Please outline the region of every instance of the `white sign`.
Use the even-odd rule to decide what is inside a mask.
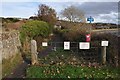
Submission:
[[[47,42],[42,42],[42,46],[48,46]]]
[[[108,41],[102,41],[101,44],[101,46],[108,46]]]
[[[79,44],[79,48],[82,49],[90,49],[90,43],[88,42],[80,42]]]
[[[64,48],[65,50],[69,50],[70,48],[70,42],[64,42]]]

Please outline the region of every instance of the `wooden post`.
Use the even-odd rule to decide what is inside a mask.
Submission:
[[[106,46],[103,46],[102,51],[102,63],[105,64],[106,64]]]
[[[31,54],[32,52],[31,57],[31,61],[32,65],[37,64],[38,63],[37,56],[37,44],[35,40],[31,40]]]
[[[106,46],[108,46],[108,41],[102,41],[101,44],[102,47],[103,45],[102,52],[102,64],[106,64]]]

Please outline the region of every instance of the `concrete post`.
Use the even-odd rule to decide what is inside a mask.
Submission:
[[[106,64],[106,46],[103,46],[102,51],[102,63],[105,64]]]

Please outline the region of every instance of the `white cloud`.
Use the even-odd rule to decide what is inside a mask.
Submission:
[[[56,11],[58,14],[58,16],[61,11],[62,10],[66,7],[72,5],[72,4],[76,5],[77,4],[78,6],[78,3],[74,2],[75,3],[68,2],[64,3],[63,1],[62,3],[56,2],[39,2],[41,3],[37,2],[3,2],[2,9],[0,16],[7,17],[21,17],[26,18],[30,17],[30,16],[35,14],[36,12],[37,14],[38,5],[41,4],[45,4],[51,7],[56,10]]]
[[[35,15],[33,14],[37,12],[38,5],[36,5],[36,3],[20,2],[22,3],[16,2],[4,2],[2,6],[2,16],[5,17],[20,17],[27,18],[31,16],[29,15]],[[0,16],[1,16],[1,15],[0,14]]]
[[[118,13],[114,12],[112,12],[108,14],[100,14],[97,16],[95,16],[95,22],[99,22],[108,23],[118,23]]]
[[[28,18],[32,15],[34,15],[34,13],[37,13],[38,5],[42,3],[43,4],[45,4],[55,9],[57,13],[58,13],[66,7],[71,5],[71,4],[75,5],[79,5],[83,6],[81,4],[85,2],[65,2],[67,3],[61,2],[63,3],[55,2],[3,2],[2,11],[3,14],[2,15],[4,17],[19,17]],[[113,23],[117,23],[118,21],[118,13],[114,11],[113,12],[114,8],[113,7],[112,11],[112,12],[105,13],[102,11],[98,13],[100,14],[93,14],[93,15],[88,13],[86,16],[87,17],[89,17],[89,15],[93,16],[95,20],[95,22],[102,22]],[[94,10],[92,11],[98,12],[92,8],[91,11]],[[109,5],[106,9],[105,7],[105,10],[110,8]],[[87,8],[90,6],[85,7]],[[86,1],[88,0],[83,0]],[[95,7],[98,8],[100,7]],[[1,8],[0,10],[1,12]],[[86,11],[88,11],[87,9]],[[109,11],[111,11],[110,9]],[[100,9],[101,11],[101,8]],[[1,16],[1,13],[0,15]]]
[[[2,15],[2,3],[0,3],[0,15]]]
[[[107,18],[113,18],[114,19],[118,17],[118,13],[112,12],[109,14],[99,14],[100,17],[105,19],[105,18],[109,17]]]
[[[13,0],[2,0],[2,2],[119,2],[119,0],[81,0],[83,1],[79,0],[17,0],[19,1]]]

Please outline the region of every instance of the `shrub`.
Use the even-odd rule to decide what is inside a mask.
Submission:
[[[85,41],[85,34],[87,34],[86,31],[87,30],[81,27],[76,26],[72,26],[74,27],[70,27],[69,29],[63,29],[61,32],[62,36],[67,40],[74,41]]]
[[[20,35],[21,41],[24,41],[26,37],[33,38],[37,36],[39,36],[44,37],[42,38],[48,37],[49,33],[50,35],[51,29],[50,28],[46,22],[34,20],[35,21],[32,20],[27,22],[21,27],[20,33],[22,33]]]

